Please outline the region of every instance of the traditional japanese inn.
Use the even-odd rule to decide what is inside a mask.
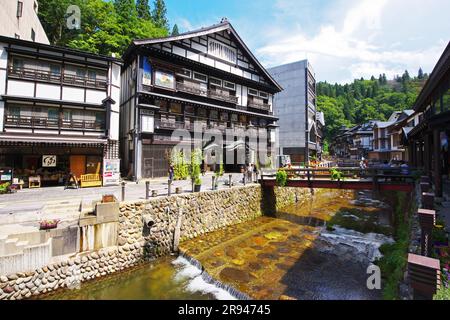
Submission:
[[[225,136],[225,129],[238,128],[254,128],[267,134],[268,143],[274,143],[277,119],[273,114],[273,95],[283,90],[259,62],[248,48],[228,21],[224,18],[219,24],[171,37],[134,41],[124,55],[124,67],[122,73],[122,87],[120,140],[123,153],[123,176],[137,179],[166,176],[167,172],[167,156],[176,143],[170,139],[174,129],[185,129],[193,133],[194,123],[200,123],[202,128],[219,130]],[[224,141],[224,151],[245,148],[246,163],[256,163],[256,151],[251,148],[245,140]],[[225,169],[229,171],[238,170],[238,165],[227,165]],[[208,146],[202,145],[203,151]]]

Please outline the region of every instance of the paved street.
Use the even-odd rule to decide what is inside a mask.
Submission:
[[[34,210],[38,210],[48,203],[58,201],[59,203],[88,202],[95,200],[101,199],[102,195],[109,194],[114,194],[117,199],[121,200],[121,186],[113,186],[109,187],[100,187],[72,189],[64,189],[64,187],[50,187],[35,189],[24,189],[16,193],[10,194],[0,195],[0,215],[22,210],[27,211]],[[127,181],[125,189],[125,201],[145,199],[145,181],[141,181],[137,183]],[[168,182],[166,178],[150,180],[150,190],[156,190],[160,196],[168,194]],[[181,187],[184,192],[192,192],[191,181],[174,181],[171,188],[173,194],[177,187]],[[210,173],[202,177],[202,190],[211,190],[213,174]],[[242,174],[236,173],[231,176],[234,185],[242,185]],[[229,178],[229,174],[226,174],[219,179],[219,189],[228,188],[225,183]]]

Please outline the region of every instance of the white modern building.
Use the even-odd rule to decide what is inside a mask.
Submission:
[[[14,176],[21,178],[26,182],[30,176],[40,179],[43,185],[54,185],[61,184],[64,176],[70,171],[77,177],[88,174],[95,174],[101,177],[104,159],[119,159],[119,113],[121,60],[111,57],[97,55],[77,50],[0,36],[0,167],[14,168]]]
[[[4,36],[9,37],[47,44],[50,43],[38,17],[38,10],[39,6],[37,0],[0,0],[0,36]]]
[[[308,162],[311,156],[317,156],[321,151],[321,139],[320,134],[317,129],[316,94],[316,87],[315,74],[310,63],[306,60],[300,61],[267,69],[273,78],[283,87],[283,91],[275,95],[274,102],[274,116],[279,117],[279,140],[280,154],[290,156],[292,163],[299,163]]]

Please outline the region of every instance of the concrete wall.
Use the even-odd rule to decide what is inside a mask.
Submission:
[[[268,69],[269,72],[273,77],[285,90],[275,95],[273,106],[275,116],[279,117],[279,127],[280,153],[284,153],[283,148],[307,148],[309,146],[306,140],[306,132],[310,129],[311,124],[315,124],[316,111],[314,106],[308,110],[306,103],[306,68],[314,75],[314,72],[307,60],[304,60]],[[308,126],[306,124],[306,117],[309,117]],[[316,149],[314,144],[312,149]]]
[[[178,233],[181,242],[224,227],[252,220],[262,215],[265,210],[262,191],[260,185],[253,185],[225,190],[158,198],[147,201],[121,203],[119,208],[117,232],[117,245],[72,255],[60,256],[49,264],[32,270],[8,275],[0,275],[0,300],[11,300],[27,298],[52,291],[59,288],[76,287],[82,282],[105,276],[144,263],[147,259],[164,255],[174,251],[174,240]],[[295,201],[297,195],[298,200],[304,200],[310,197],[309,190],[296,188],[280,188],[276,187],[271,189],[276,198],[275,207],[278,209]],[[155,222],[151,228],[144,226],[144,216],[149,218]],[[177,232],[177,221],[180,226]]]
[[[17,5],[18,1],[10,0],[2,0],[0,3],[0,35],[14,38],[16,33],[21,39],[31,41],[31,30],[35,30],[35,41],[40,43],[49,44],[49,41],[37,15],[38,6],[35,11],[35,3],[38,4],[38,0],[20,0],[23,4],[22,17],[18,18],[17,15]]]

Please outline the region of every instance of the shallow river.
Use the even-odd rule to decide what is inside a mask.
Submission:
[[[384,242],[389,241],[389,208],[380,202],[370,203],[370,194],[357,195],[352,192],[323,190],[316,194],[314,200],[301,202],[285,208],[274,217],[262,217],[252,221],[220,230],[183,243],[180,248],[184,253],[198,261],[209,275],[224,284],[239,291],[231,293],[235,296],[246,296],[256,299],[278,299],[283,296],[300,299],[381,299],[381,292],[368,290],[366,285],[368,265],[379,255],[377,248]],[[80,290],[66,290],[46,297],[50,299],[227,299],[234,297],[227,290],[221,289],[222,285],[213,285],[209,276],[201,275],[201,270],[183,258],[166,257],[131,271],[82,285]],[[359,202],[353,202],[357,197],[361,198]],[[338,227],[343,225],[348,229]]]

